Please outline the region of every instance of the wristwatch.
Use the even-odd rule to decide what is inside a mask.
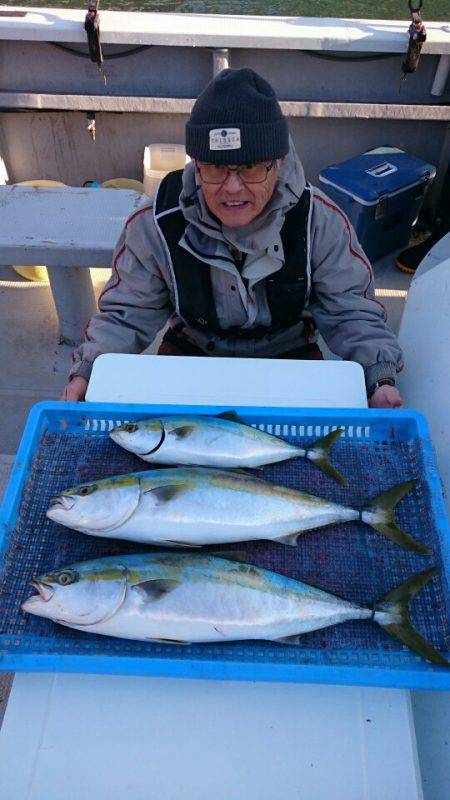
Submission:
[[[367,397],[370,399],[373,395],[380,387],[384,385],[395,386],[395,379],[390,377],[384,378],[379,380],[372,385],[367,389]]]

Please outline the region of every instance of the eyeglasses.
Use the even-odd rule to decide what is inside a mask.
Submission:
[[[207,164],[196,164],[197,169],[203,182],[207,184],[221,184],[225,182],[231,172],[236,173],[242,182],[251,184],[262,183],[267,179],[267,175],[278,162],[273,161],[268,164],[261,163],[244,165],[240,165],[236,167],[231,167],[227,165]]]

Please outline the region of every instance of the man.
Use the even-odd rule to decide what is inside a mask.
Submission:
[[[384,308],[375,299],[371,267],[344,213],[318,190],[306,184],[303,169],[289,137],[288,128],[272,87],[252,69],[223,70],[198,97],[186,127],[186,150],[192,159],[183,172],[166,175],[155,196],[127,220],[114,256],[112,275],[99,300],[100,313],[92,318],[86,330],[86,340],[74,353],[71,374],[62,399],[83,400],[93,361],[101,352],[140,352],[148,346],[169,319],[170,325],[158,353],[172,354],[282,358],[322,358],[316,339],[318,329],[332,351],[343,358],[359,362],[364,368],[370,406],[399,408],[403,403],[395,384],[395,375],[402,368],[400,347],[385,322]]]

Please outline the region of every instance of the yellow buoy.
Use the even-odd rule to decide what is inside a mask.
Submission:
[[[136,191],[142,193],[144,192],[144,186],[142,182],[137,180],[125,178],[115,178],[106,181],[101,184],[101,188],[127,189]]]
[[[48,276],[46,266],[25,266],[13,265],[13,269],[20,275],[28,280],[37,281],[44,281],[48,282]],[[48,180],[31,180],[29,181],[25,181],[19,182],[15,185],[41,187],[62,187],[67,185],[61,182]]]

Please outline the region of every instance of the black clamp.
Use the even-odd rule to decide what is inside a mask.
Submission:
[[[412,0],[408,0],[408,5],[411,15],[411,24],[409,28],[409,45],[405,60],[402,63],[402,70],[405,76],[416,71],[419,61],[422,47],[427,37],[425,26],[420,14],[423,4],[423,0],[418,0],[417,5],[413,5]]]
[[[100,23],[98,10],[99,0],[89,0],[88,10],[85,19],[84,28],[87,33],[87,37],[90,57],[93,62],[97,63],[100,68],[104,60],[100,40]]]

